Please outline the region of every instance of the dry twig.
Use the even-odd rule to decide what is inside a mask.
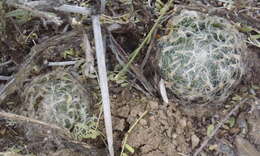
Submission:
[[[47,65],[50,66],[62,66],[73,65],[77,63],[77,61],[65,61],[61,62],[47,62]]]
[[[243,100],[232,109],[225,117],[221,122],[219,122],[213,132],[208,136],[206,138],[202,143],[201,146],[197,149],[193,155],[193,156],[197,156],[203,149],[208,143],[213,136],[215,136],[218,131],[223,125],[230,117],[234,112],[238,110],[241,105],[245,103],[248,99],[247,98]]]
[[[92,48],[91,47],[87,34],[84,31],[83,38],[83,48],[85,52],[85,60],[86,60],[84,73],[86,77],[94,78],[95,76],[96,71],[94,67],[94,53]]]
[[[11,61],[13,60],[9,60],[9,61],[4,62],[0,64],[0,67],[5,66],[13,62]]]
[[[13,77],[11,76],[1,76],[0,74],[0,80],[7,81],[11,79]]]
[[[71,13],[78,13],[84,15],[90,15],[92,11],[91,10],[91,9],[84,7],[70,5],[64,4],[58,7],[53,8],[58,11],[66,12]]]
[[[141,69],[143,70],[150,56],[151,51],[154,46],[155,38],[156,40],[157,29],[155,29],[150,42],[149,46],[147,50],[144,58],[141,65]]]
[[[40,17],[48,20],[49,21],[50,21],[56,24],[56,25],[60,25],[64,22],[60,19],[61,18],[57,16],[53,13],[40,11],[36,9],[31,7],[24,4],[21,4],[15,3],[11,1],[6,1],[7,5],[11,5],[10,6],[18,8],[31,12],[33,15],[34,16]]]
[[[143,73],[141,69],[135,65],[131,64],[129,65],[130,69],[133,71],[132,73],[129,69],[128,72],[139,80],[150,95],[154,95],[155,91],[156,91],[155,89],[149,81],[148,82]],[[127,54],[114,38],[112,34],[110,32],[110,47],[113,53],[117,58],[117,59],[121,65],[126,65],[129,57]]]
[[[121,152],[120,156],[123,156],[124,149],[127,141],[130,134],[138,123],[148,112],[149,111],[145,111],[135,122],[130,128],[125,135],[125,136],[122,143]]]
[[[9,113],[1,111],[0,114],[1,117],[13,120],[28,122],[41,125],[46,127],[49,128],[57,130],[59,130],[59,131],[64,133],[65,134],[69,134],[69,131],[66,130],[53,124],[49,124],[42,121],[30,118],[24,116],[11,113]]]
[[[160,93],[162,98],[165,103],[169,103],[169,99],[168,98],[166,89],[164,80],[162,78],[159,83]]]
[[[128,62],[123,68],[116,76],[115,79],[116,79],[126,72],[127,71],[129,67],[133,62],[140,52],[141,50],[145,45],[145,44],[149,43],[150,39],[151,39],[152,35],[161,21],[164,16],[169,9],[171,5],[172,6],[174,0],[170,0],[162,9],[161,11],[161,15],[160,15],[151,29],[148,34],[144,39],[138,48],[133,51],[131,55],[132,55]]]
[[[108,82],[106,68],[105,58],[105,54],[102,37],[100,21],[99,17],[101,16],[95,15],[97,16],[92,16],[92,21],[94,32],[95,46],[96,50],[96,54],[98,66],[99,80],[102,98],[103,104],[104,117],[106,133],[107,137],[109,153],[110,153],[110,156],[114,156],[113,141],[112,121],[110,107],[109,93],[108,86]]]
[[[105,10],[106,0],[100,0],[101,2],[101,13],[104,13]]]

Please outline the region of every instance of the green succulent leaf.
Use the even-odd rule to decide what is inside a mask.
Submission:
[[[214,130],[214,125],[212,124],[208,126],[207,129],[207,135],[209,138]]]

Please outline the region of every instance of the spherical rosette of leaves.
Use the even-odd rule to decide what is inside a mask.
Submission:
[[[45,75],[34,78],[31,83],[27,84],[24,91],[25,104],[27,108],[27,116],[53,124],[55,124],[61,127],[66,128],[70,130],[75,127],[78,123],[83,124],[87,124],[90,119],[90,112],[89,108],[90,104],[90,100],[88,94],[85,89],[83,89],[79,82],[75,80],[73,76],[66,72],[62,71],[55,71]]]
[[[207,15],[193,11],[184,10],[179,15],[175,16],[168,23],[169,33],[161,38],[158,43],[160,49],[159,58],[159,67],[161,76],[166,82],[166,87],[176,96],[182,100],[185,101],[197,103],[204,103],[224,101],[231,93],[233,89],[240,81],[245,71],[245,66],[244,59],[246,50],[243,41],[243,37],[226,19],[214,16]]]

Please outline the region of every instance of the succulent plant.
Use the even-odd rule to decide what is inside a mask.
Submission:
[[[66,128],[70,130],[75,127],[78,123],[83,124],[87,123],[90,119],[90,109],[89,111],[90,100],[87,92],[79,84],[69,73],[62,71],[55,71],[45,75],[37,77],[30,83],[26,86],[24,90],[25,104],[27,108],[27,115],[33,118],[57,125],[61,127]]]
[[[159,39],[158,45],[160,50],[159,55],[159,67],[161,76],[166,82],[166,88],[176,96],[184,101],[198,103],[220,102],[225,100],[231,93],[233,89],[240,81],[245,71],[245,64],[244,60],[245,52],[245,45],[243,42],[243,37],[226,19],[214,16],[207,15],[193,11],[184,10],[178,15],[173,17],[168,23],[169,33]]]

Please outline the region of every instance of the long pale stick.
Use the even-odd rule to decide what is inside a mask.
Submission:
[[[105,54],[102,37],[101,28],[100,24],[99,17],[97,14],[96,16],[92,16],[92,21],[94,32],[95,46],[96,50],[96,54],[98,66],[99,80],[102,98],[103,104],[104,117],[106,133],[108,144],[108,145],[110,156],[114,156],[113,143],[112,121],[111,117],[110,104],[108,86],[108,82],[106,69],[105,58]]]

